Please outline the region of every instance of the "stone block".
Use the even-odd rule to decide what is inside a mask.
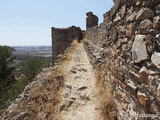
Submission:
[[[158,0],[152,0],[150,4],[151,7],[154,7],[158,5],[159,3],[160,5],[160,1]]]
[[[142,6],[143,2],[143,0],[135,0],[134,2],[134,6]]]
[[[133,34],[134,36],[135,29],[135,25],[132,23],[127,26],[126,36],[131,37],[132,37]]]
[[[147,8],[141,8],[137,14],[136,15],[136,20],[143,20],[151,18],[153,18],[154,14],[154,13],[151,9]]]
[[[155,13],[157,16],[160,15],[160,4],[156,6],[155,9]]]
[[[148,84],[148,71],[146,67],[144,65],[140,70],[139,72],[140,76],[140,81],[144,83]]]
[[[133,13],[131,14],[126,18],[126,22],[133,22],[134,21],[136,17],[136,13],[135,12],[131,12]]]
[[[130,101],[129,97],[124,93],[122,94],[122,98],[124,101],[129,103]]]
[[[154,52],[151,57],[151,60],[156,67],[160,69],[160,53]]]
[[[154,16],[153,22],[153,26],[156,30],[160,30],[160,16],[156,16],[155,18]]]
[[[121,103],[121,105],[122,109],[126,111],[127,109],[127,104],[123,103]]]
[[[135,40],[132,46],[132,60],[136,63],[140,63],[140,62],[148,59],[148,54],[146,49],[146,45],[144,41],[144,40],[146,36],[144,35],[136,35]]]
[[[137,81],[139,81],[140,77],[140,76],[133,71],[130,70],[129,73],[130,77]]]
[[[111,40],[113,41],[117,40],[118,35],[117,28],[115,26],[113,29],[112,27],[111,34]]]
[[[124,18],[125,17],[127,8],[126,9],[126,4],[124,4],[121,8],[120,12],[121,16],[121,18]]]
[[[117,26],[118,38],[123,38],[126,33],[126,30],[124,26],[119,26],[118,28]]]
[[[116,13],[119,8],[120,8],[121,4],[121,0],[116,0],[114,5],[111,9],[110,12],[110,16],[111,20]]]
[[[141,93],[143,92],[138,91],[137,94],[138,99],[141,104],[141,105],[146,106],[146,105],[148,99],[145,93]]]
[[[127,81],[127,86],[128,86],[134,90],[138,89],[137,88],[137,86],[130,80]]]
[[[148,19],[146,19],[142,21],[139,26],[138,33],[141,34],[145,34],[143,35],[149,34],[151,28],[152,30],[153,26],[153,23]]]

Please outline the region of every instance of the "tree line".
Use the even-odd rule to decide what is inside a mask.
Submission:
[[[21,76],[17,77],[17,73],[18,74],[14,65],[16,58],[15,56],[12,56],[13,52],[15,52],[15,49],[11,47],[7,46],[0,46],[0,110],[3,109],[4,109],[8,106],[10,101],[14,100],[23,90],[26,85],[30,82],[31,82],[33,78],[35,78],[37,74],[41,71],[43,67],[47,67],[49,66],[49,62],[48,62],[43,59],[39,59],[31,55],[27,55],[24,60],[20,65],[21,70]],[[0,113],[1,114],[2,114],[1,110]]]

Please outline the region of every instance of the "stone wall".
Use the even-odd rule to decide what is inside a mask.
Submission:
[[[65,49],[69,47],[73,40],[81,40],[82,38],[82,32],[80,28],[79,27],[71,26],[73,27],[65,28],[56,28],[52,27],[52,53],[53,65],[57,58],[57,55],[62,54],[65,50]]]
[[[99,26],[90,28],[86,30],[86,37],[84,41],[85,48],[95,69],[96,69],[102,72],[102,76],[104,79],[104,83],[112,85],[114,92],[116,106],[118,118],[120,120],[131,120],[135,119],[138,115],[142,114],[142,116],[145,114],[149,115],[154,116],[158,119],[158,113],[160,116],[160,0],[114,0],[115,3],[111,10],[104,14],[104,19],[103,23]],[[137,118],[142,119],[142,117],[140,116]],[[152,118],[148,116],[148,120]]]
[[[86,21],[86,27],[87,29],[93,27],[94,26],[98,26],[98,17],[91,12],[86,13],[87,16]]]
[[[113,119],[124,120],[145,119],[144,117],[148,117],[146,119],[160,119],[160,0],[113,0],[115,4],[114,5],[111,10],[104,14],[104,21],[97,27],[97,23],[92,25],[88,27],[85,33],[78,27],[73,26],[71,27],[62,29],[58,28],[52,28],[52,35],[53,57],[53,64],[56,60],[58,55],[63,53],[70,45],[74,39],[82,40],[83,34],[85,37],[83,42],[89,57],[94,69],[98,72],[103,80],[103,86],[106,91],[110,88],[107,86],[111,86],[113,92],[114,100],[114,107],[116,107],[117,116]],[[37,104],[37,98],[41,98],[42,102],[46,103],[46,100],[51,102],[51,103],[55,101],[54,97],[50,99],[50,95],[51,95],[55,92],[54,84],[58,84],[61,80],[55,78],[61,78],[58,73],[54,73],[50,70],[56,71],[52,68],[50,68],[43,72],[42,77],[40,77],[48,80],[46,82],[42,79],[37,82],[33,82],[24,90],[27,94],[22,93],[24,99],[21,99],[25,102],[21,102],[22,111],[27,110],[22,106],[29,104],[28,112],[32,109],[34,113],[40,109],[33,109],[32,107],[36,108],[40,103]],[[20,119],[25,116],[29,117],[31,114],[30,113],[12,110],[13,108],[8,110],[5,114],[12,114],[11,116],[14,120],[13,116],[17,115],[15,119]],[[30,100],[27,93],[31,93],[30,88],[35,89],[32,96],[32,94],[30,95],[33,100],[33,104],[30,104]],[[48,91],[49,97],[43,96],[43,94],[39,94],[35,95],[38,90],[45,93]],[[52,80],[49,76],[54,74],[57,76]],[[18,110],[14,104],[10,107],[15,107],[16,110]],[[45,108],[42,103],[41,110]],[[16,103],[18,106],[17,102],[20,98],[16,99]],[[51,111],[55,112],[49,109],[49,116]],[[88,22],[93,22],[88,19],[87,18]],[[43,117],[41,114],[37,117]],[[110,112],[108,108],[108,112]],[[40,87],[47,87],[43,88]]]

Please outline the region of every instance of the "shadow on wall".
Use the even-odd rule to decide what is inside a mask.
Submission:
[[[79,42],[82,38],[82,32],[81,28],[73,26],[72,27],[66,28],[56,28],[52,27],[52,56],[53,66],[54,64],[57,59],[57,55],[64,53],[65,49],[69,47],[73,41],[74,40],[78,40]]]

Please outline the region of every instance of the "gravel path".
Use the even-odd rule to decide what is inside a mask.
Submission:
[[[65,78],[64,88],[63,88],[61,93],[62,95],[62,101],[59,105],[60,113],[62,120],[102,120],[102,118],[100,115],[100,110],[98,107],[100,104],[100,97],[97,95],[99,91],[97,90],[96,85],[96,80],[94,72],[92,66],[89,61],[87,54],[84,49],[82,44],[80,43],[79,43],[76,50],[72,55],[72,58],[68,65],[66,65],[64,66]]]

